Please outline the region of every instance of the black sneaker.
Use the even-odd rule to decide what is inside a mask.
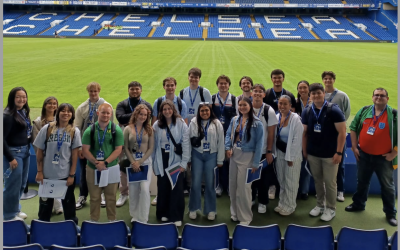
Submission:
[[[354,212],[366,210],[364,209],[366,208],[362,208],[358,207],[353,203],[351,204],[345,208],[345,211],[350,212]]]
[[[300,199],[304,200],[308,200],[308,195],[306,192],[305,194],[301,194],[300,197]]]
[[[80,196],[77,201],[76,204],[76,210],[78,210],[82,208],[83,208],[84,204],[86,203],[86,199],[88,199],[84,196]]]
[[[395,216],[390,215],[386,215],[386,218],[388,222],[391,226],[397,226],[398,224],[397,225],[397,221],[395,217]]]

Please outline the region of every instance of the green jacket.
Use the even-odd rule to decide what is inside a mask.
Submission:
[[[350,126],[350,131],[355,131],[357,135],[357,140],[358,138],[360,133],[363,125],[364,120],[368,118],[373,118],[372,113],[372,109],[373,105],[365,107],[364,107],[358,111],[353,120]],[[392,145],[392,149],[397,149],[397,110],[393,109],[391,106],[387,105],[387,114],[390,134]],[[396,157],[392,162],[394,169],[398,168],[397,167],[397,155]],[[394,113],[393,115],[393,110],[395,111]]]

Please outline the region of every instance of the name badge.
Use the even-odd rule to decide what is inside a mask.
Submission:
[[[225,123],[225,119],[222,115],[220,118],[221,125],[222,124],[224,124]]]
[[[207,143],[203,143],[203,151],[210,151],[210,144],[208,141]]]
[[[143,153],[141,152],[136,152],[135,155],[136,160],[137,159],[141,159],[143,157]]]
[[[241,141],[237,141],[236,143],[236,147],[237,149],[241,149],[241,144],[242,146]]]
[[[319,124],[315,124],[314,127],[314,132],[316,132],[320,133],[321,131],[321,125]]]
[[[59,164],[60,159],[60,155],[61,154],[58,153],[54,154],[54,156],[52,162],[54,164]]]
[[[170,144],[165,144],[165,152],[170,152]]]
[[[193,114],[194,116],[195,112],[195,109],[193,108],[189,108],[189,114]]]
[[[96,160],[103,161],[104,159],[104,151],[100,150],[98,152],[97,150],[96,156]]]
[[[367,134],[372,135],[374,135],[374,133],[376,129],[375,127],[369,127],[367,133]]]

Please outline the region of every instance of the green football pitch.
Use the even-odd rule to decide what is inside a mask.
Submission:
[[[325,70],[335,71],[337,77],[335,86],[348,94],[351,100],[352,117],[362,106],[371,104],[372,91],[377,87],[387,88],[390,97],[389,105],[397,107],[397,44],[385,43],[305,42],[225,41],[144,40],[112,39],[67,39],[41,38],[4,38],[3,57],[4,66],[3,105],[6,105],[7,97],[12,87],[21,86],[26,87],[29,97],[29,105],[33,108],[40,108],[45,98],[51,95],[56,96],[60,102],[67,102],[76,107],[89,97],[84,87],[92,80],[100,83],[102,87],[100,95],[115,107],[120,101],[128,97],[127,86],[130,81],[139,81],[143,86],[142,97],[151,103],[158,97],[164,94],[161,81],[168,76],[176,77],[178,84],[177,91],[188,86],[187,73],[191,67],[198,67],[202,70],[201,85],[209,89],[212,94],[217,93],[216,80],[220,74],[228,75],[232,82],[230,90],[234,95],[239,95],[241,90],[238,84],[240,78],[245,75],[252,77],[255,83],[262,83],[267,88],[271,87],[270,73],[273,69],[280,68],[286,73],[284,88],[296,93],[297,82],[304,79],[312,83],[321,81],[321,73]]]

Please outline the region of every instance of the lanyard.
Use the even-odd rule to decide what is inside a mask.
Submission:
[[[92,117],[93,119],[94,112],[96,108],[96,103],[94,103],[92,107],[91,103],[89,99],[89,119],[92,123]]]
[[[264,109],[264,103],[263,103],[259,110],[257,117],[259,118],[262,110]]]
[[[17,113],[24,119],[27,124],[27,134],[29,135],[32,128],[32,127],[29,120],[26,116],[25,112],[23,111],[22,110],[23,114],[19,113],[21,112],[17,110]]]
[[[329,100],[327,101],[331,102],[335,96],[337,94],[338,90],[335,90],[331,95]]]
[[[279,115],[278,129],[277,133],[277,137],[279,137],[282,129],[283,129],[283,125],[281,128],[281,124],[280,126],[281,122],[282,114]],[[289,111],[288,115],[286,117],[284,122],[286,122],[286,121],[290,115],[291,113],[291,111]]]
[[[302,98],[299,98],[300,100],[302,111],[305,107],[302,100],[300,99]],[[307,105],[309,101],[309,96],[306,103],[306,105]]]
[[[243,117],[241,117],[240,120],[239,135],[239,140],[242,141],[243,130],[244,128],[242,130],[242,123]],[[246,122],[247,124],[247,121]]]
[[[273,93],[276,101],[277,98],[276,93],[272,87],[272,89]],[[284,88],[282,88],[281,95],[284,95]]]
[[[168,132],[168,130],[166,130],[166,135],[168,142],[170,140],[170,136]],[[172,122],[170,125],[170,131],[172,127]],[[167,124],[167,126],[168,126],[168,125]],[[172,132],[171,131],[171,133],[172,133]]]
[[[320,110],[319,111],[318,116],[316,113],[314,107],[314,105],[315,107],[314,102],[311,107],[312,107],[313,112],[317,120],[317,125],[318,123],[319,125],[318,120],[323,109],[327,102],[328,101],[324,101],[324,103]]]
[[[102,146],[104,142],[106,133],[107,132],[108,124],[107,126],[104,130],[102,140],[100,137],[100,127],[98,123],[97,127],[98,125],[98,132],[97,130],[98,139],[100,150],[102,149]]]
[[[144,131],[143,127],[143,125],[140,132],[140,136],[138,136],[138,133],[136,125],[135,126],[136,136],[136,140],[138,144],[138,148],[140,151],[141,141],[142,143],[143,129]]]
[[[57,148],[59,153],[62,146],[64,139],[66,135],[66,131],[64,130],[62,139],[61,140],[60,142],[59,137],[60,139],[59,132],[59,128],[57,131]]]
[[[191,90],[189,86],[189,94],[191,105],[192,108],[196,99],[197,94],[200,86],[198,86],[198,88],[196,90],[194,97],[194,99],[192,99]]]
[[[219,101],[220,104],[220,108],[221,116],[223,116],[224,109],[228,98],[229,96],[229,92],[223,104],[222,103],[221,99],[220,98],[219,92],[218,91],[217,97]]]
[[[140,96],[140,98],[138,103],[135,107],[135,108],[132,108],[132,105],[131,107],[129,96],[128,98],[128,103],[130,107],[132,113],[133,111],[134,113],[134,109],[135,111],[136,106],[140,104],[142,100]]]
[[[201,123],[201,125],[203,128],[205,137],[205,141],[207,141],[207,132],[210,124],[210,120],[209,119],[206,126],[205,129]]]
[[[386,111],[387,107],[387,104],[385,107],[378,116],[375,116],[375,105],[373,105],[372,109],[373,123],[374,127],[375,125],[375,124],[379,119],[382,114]]]

